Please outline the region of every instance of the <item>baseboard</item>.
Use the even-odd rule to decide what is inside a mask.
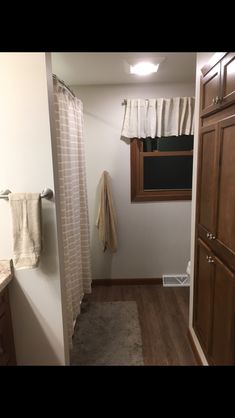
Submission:
[[[190,344],[196,361],[198,365],[203,365],[203,363],[197,349],[192,336],[190,329],[188,329],[188,333],[187,333]]]
[[[162,284],[162,278],[132,278],[134,279],[128,278],[124,278],[120,279],[94,279],[92,282],[92,286],[96,286],[100,285],[104,286],[115,285],[157,285]]]

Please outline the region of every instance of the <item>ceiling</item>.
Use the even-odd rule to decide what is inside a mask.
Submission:
[[[65,82],[70,85],[124,84],[137,83],[190,83],[195,81],[196,65],[196,53],[175,53],[145,53],[131,53],[78,53],[52,53],[52,71]],[[141,60],[151,60],[157,62],[162,59],[157,73],[148,76],[142,77],[128,73],[129,68],[129,64],[133,64]]]

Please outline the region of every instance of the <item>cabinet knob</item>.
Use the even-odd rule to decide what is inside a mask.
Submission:
[[[214,263],[214,261],[212,257],[213,256],[208,256],[207,254],[206,259],[208,262],[209,263]]]
[[[211,240],[214,239],[216,239],[215,235],[212,233],[207,232],[206,237]]]
[[[220,101],[220,97],[218,96],[216,96],[215,100],[215,104],[218,104]]]
[[[215,98],[212,98],[212,104],[213,104],[217,103],[215,102]]]

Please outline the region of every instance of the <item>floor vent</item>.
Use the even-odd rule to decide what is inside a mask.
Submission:
[[[162,276],[163,286],[189,286],[190,284],[190,279],[189,275],[185,274],[179,274],[177,275],[164,275]]]

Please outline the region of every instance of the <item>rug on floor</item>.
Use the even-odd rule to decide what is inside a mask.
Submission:
[[[70,365],[144,365],[142,349],[142,343],[140,327],[136,301],[126,301],[124,302],[90,302],[82,303],[81,313],[78,318],[75,327],[73,339],[73,348],[71,352],[70,359]]]

